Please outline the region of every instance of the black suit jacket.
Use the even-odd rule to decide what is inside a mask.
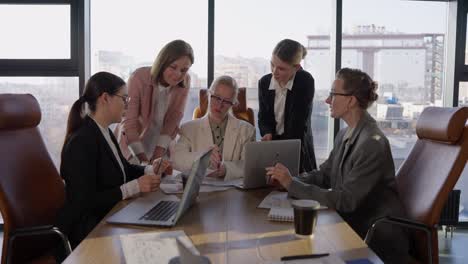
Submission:
[[[269,133],[273,134],[273,139],[301,139],[301,153],[300,172],[310,171],[316,168],[316,164],[313,144],[313,140],[311,126],[311,116],[315,89],[314,86],[314,80],[311,74],[301,69],[296,73],[292,89],[287,91],[284,120],[284,134],[279,136],[276,132],[276,125],[274,109],[275,90],[269,90],[272,74],[265,75],[259,81],[259,106],[258,121],[260,132],[262,136]]]
[[[66,233],[73,247],[76,247],[122,197],[120,187],[124,182],[124,176],[120,167],[112,151],[103,135],[96,123],[90,117],[86,117],[84,123],[70,138],[65,144],[62,153],[62,158],[60,171],[66,185],[66,201],[58,216],[57,225],[60,229]],[[112,132],[110,132],[112,140],[118,150],[120,158],[124,166],[126,173],[127,182],[132,180],[144,174],[144,167],[136,165],[129,164],[125,158],[123,157],[118,144]]]

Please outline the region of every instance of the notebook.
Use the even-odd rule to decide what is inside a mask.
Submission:
[[[269,212],[268,217],[268,219],[272,221],[287,222],[294,222],[294,215],[293,210],[294,209],[290,208],[272,207]]]

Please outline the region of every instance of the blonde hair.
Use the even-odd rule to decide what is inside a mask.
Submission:
[[[161,50],[155,60],[151,68],[151,78],[155,84],[160,82],[164,71],[170,64],[182,57],[187,56],[190,60],[192,65],[194,62],[193,48],[186,42],[182,40],[175,40],[166,44]]]
[[[225,85],[233,89],[234,93],[233,99],[233,103],[236,104],[238,103],[238,87],[237,83],[233,77],[227,75],[223,75],[221,76],[220,76],[213,81],[209,89],[210,93],[212,94],[214,93],[217,86],[221,84]]]
[[[289,39],[283,39],[276,45],[273,51],[273,55],[276,55],[280,60],[290,64],[293,65],[298,65],[302,59],[304,59],[307,54],[307,51],[305,47],[297,41]]]

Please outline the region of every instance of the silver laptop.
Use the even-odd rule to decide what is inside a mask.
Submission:
[[[286,166],[290,171],[293,176],[298,175],[299,171],[301,141],[297,139],[293,139],[291,140],[278,140],[270,141],[250,142],[246,144],[245,149],[244,177],[242,183],[237,186],[238,188],[245,189],[257,188],[267,186],[266,177],[266,172],[265,168],[272,166],[279,162]]]
[[[205,175],[206,170],[209,165],[211,149],[201,155],[199,158],[194,161],[181,199],[173,195],[165,195],[160,191],[151,193],[136,199],[107,219],[107,223],[120,224],[126,224],[166,226],[174,226],[180,218],[195,202],[199,192],[200,186]]]

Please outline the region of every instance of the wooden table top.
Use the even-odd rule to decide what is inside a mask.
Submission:
[[[299,239],[294,236],[294,228],[293,223],[275,222],[267,220],[269,209],[257,209],[258,205],[271,190],[267,189],[261,189],[246,191],[231,189],[223,192],[207,193],[201,193],[196,204],[183,215],[175,227],[170,228],[135,226],[137,225],[119,225],[107,224],[104,218],[63,263],[125,263],[119,235],[152,231],[166,231],[183,230],[192,241],[201,254],[209,257],[212,263],[261,263],[267,261],[279,260],[281,256],[302,254],[323,253],[332,253],[338,255],[344,260],[366,258],[375,263],[383,263],[353,230],[342,219],[334,210],[323,210],[319,211],[317,227],[312,240],[306,239]],[[130,201],[122,201],[113,208],[109,215],[126,205]]]

